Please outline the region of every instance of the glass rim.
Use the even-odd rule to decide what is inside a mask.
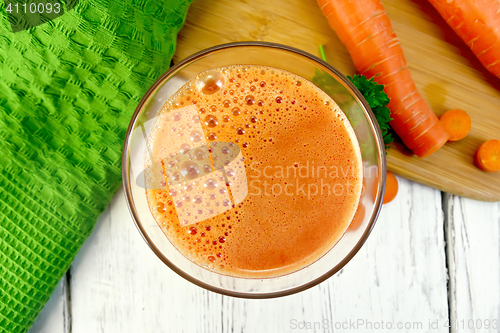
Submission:
[[[385,144],[376,118],[364,97],[349,79],[336,69],[318,57],[299,49],[278,43],[258,41],[246,41],[244,42],[233,42],[214,46],[194,53],[173,66],[158,78],[142,97],[131,118],[124,141],[122,157],[122,171],[123,187],[126,198],[126,202],[135,225],[145,242],[161,261],[176,273],[188,281],[204,289],[227,296],[250,299],[265,299],[286,296],[301,292],[319,284],[334,275],[348,263],[357,253],[366,241],[371,232],[380,213],[386,182],[386,167]],[[295,287],[277,292],[255,293],[256,294],[228,290],[211,285],[197,279],[180,269],[167,258],[163,254],[156,246],[145,230],[138,216],[133,200],[129,178],[130,168],[128,149],[132,132],[143,108],[160,86],[180,69],[200,58],[217,51],[238,47],[256,47],[273,48],[291,52],[318,63],[332,72],[355,98],[359,103],[365,115],[369,120],[370,126],[376,137],[377,154],[380,161],[379,176],[381,181],[378,189],[373,211],[368,224],[362,235],[346,256],[337,264],[325,273],[313,280]]]

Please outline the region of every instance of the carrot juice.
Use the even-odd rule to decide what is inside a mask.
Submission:
[[[181,254],[200,266],[224,275],[247,278],[269,278],[291,273],[308,266],[332,249],[346,231],[357,209],[361,193],[363,174],[360,148],[350,123],[334,101],[317,86],[301,77],[286,71],[270,67],[249,65],[218,68],[203,72],[189,81],[165,103],[154,123],[148,142],[149,152],[155,160],[161,161],[157,171],[162,179],[163,187],[146,189],[149,209],[165,235]]]

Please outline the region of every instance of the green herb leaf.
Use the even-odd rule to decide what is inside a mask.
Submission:
[[[355,75],[351,77],[348,76],[348,78],[362,94],[372,110],[376,118],[382,133],[384,144],[388,144],[394,141],[394,139],[389,131],[390,125],[387,123],[393,119],[390,116],[390,111],[387,105],[390,100],[386,93],[384,91],[384,86],[373,81],[373,77],[368,79],[363,75]]]

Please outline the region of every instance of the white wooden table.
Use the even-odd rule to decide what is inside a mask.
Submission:
[[[383,207],[380,217],[369,239],[351,262],[337,274],[316,287],[295,295],[271,300],[244,300],[218,295],[195,286],[175,274],[157,258],[142,239],[129,215],[122,189],[117,193],[107,210],[99,219],[94,231],[85,244],[50,300],[29,332],[65,333],[188,332],[369,332],[376,331],[421,332],[500,332],[500,204],[479,202],[454,196],[399,178],[400,188],[397,198]]]

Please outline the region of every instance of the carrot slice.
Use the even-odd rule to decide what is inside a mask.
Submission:
[[[365,214],[365,210],[364,205],[360,202],[358,206],[358,208],[348,229],[351,230],[355,230],[359,228],[364,220]]]
[[[384,196],[383,203],[384,204],[391,202],[396,196],[398,192],[398,181],[396,177],[391,172],[387,171],[386,184],[385,192]]]
[[[462,139],[466,137],[470,131],[471,127],[471,119],[467,112],[459,109],[453,109],[446,112],[439,118],[449,136],[449,141],[457,141]]]
[[[484,171],[491,172],[496,172],[500,171],[500,140],[488,140],[482,144],[479,148],[476,153],[476,162],[478,167]]]
[[[418,91],[407,65],[401,46],[393,29],[390,21],[380,0],[358,0],[354,1],[338,0],[317,0],[329,23],[349,52],[354,64],[359,72],[369,78],[373,77],[374,81],[385,86],[384,90],[390,99],[389,108],[393,119],[389,124],[400,137],[405,145],[421,158],[433,153],[448,141],[449,135]]]

